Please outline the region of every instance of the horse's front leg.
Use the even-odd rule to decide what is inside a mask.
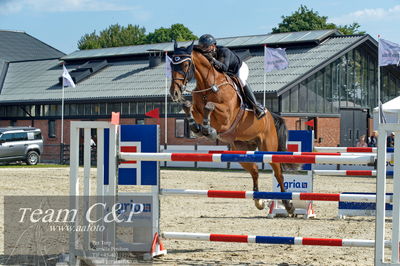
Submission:
[[[217,133],[216,129],[211,127],[210,122],[210,118],[211,114],[215,109],[215,104],[212,102],[207,102],[207,103],[204,108],[203,125],[202,123],[201,130],[202,134],[208,138],[212,140],[216,140],[217,138]]]
[[[185,119],[187,120],[189,127],[190,130],[199,137],[203,135],[201,131],[201,126],[195,122],[195,121],[192,115],[192,103],[189,101],[185,101],[182,106],[183,109],[186,115]]]

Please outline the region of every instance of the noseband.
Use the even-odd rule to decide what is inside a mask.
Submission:
[[[190,54],[180,54],[178,55],[173,55],[171,65],[172,63],[172,70],[179,73],[183,75],[183,78],[173,78],[172,80],[178,85],[181,90],[182,93],[186,91],[186,86],[189,81],[191,81],[194,76],[194,64],[192,58]],[[187,72],[183,71],[182,64],[182,63],[186,61],[190,62],[189,63],[189,68]],[[183,80],[182,84],[180,84],[176,82],[178,80]]]

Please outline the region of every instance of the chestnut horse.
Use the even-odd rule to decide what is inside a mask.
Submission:
[[[245,150],[252,151],[257,149],[261,151],[286,151],[287,130],[283,119],[277,115],[269,112],[258,121],[253,112],[244,110],[241,106],[241,101],[234,83],[231,77],[216,70],[206,57],[198,50],[193,48],[193,42],[190,46],[178,48],[175,41],[174,52],[171,63],[172,71],[172,80],[170,88],[171,97],[173,101],[182,103],[191,130],[198,136],[205,136],[213,140],[217,138],[224,142],[229,143],[233,150]],[[253,191],[258,191],[258,168],[256,163],[240,163],[242,167],[251,174],[253,181]],[[284,180],[281,163],[271,163],[276,179],[280,186],[281,191],[285,193]],[[192,92],[192,103],[184,100],[183,93],[186,89],[187,84],[194,76],[196,80],[196,87]],[[289,214],[293,214],[294,210],[293,204],[289,201],[283,200],[284,205]],[[255,204],[258,209],[264,209],[266,203],[261,200],[255,200]]]

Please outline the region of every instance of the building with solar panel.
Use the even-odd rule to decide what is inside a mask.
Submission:
[[[57,146],[60,142],[62,86],[61,77],[63,62],[76,84],[75,88],[65,88],[64,101],[65,144],[69,142],[69,121],[74,120],[109,120],[112,112],[120,112],[122,124],[160,124],[161,144],[175,145],[190,144],[218,144],[205,139],[186,138],[188,130],[181,107],[168,98],[165,107],[165,92],[169,91],[170,79],[166,81],[165,68],[165,52],[171,55],[174,43],[164,43],[77,51],[67,55],[22,32],[0,31],[0,118],[0,126],[33,126],[41,128],[48,154],[57,154]],[[342,35],[334,29],[314,31],[217,38],[218,45],[226,46],[237,52],[250,68],[249,82],[259,101],[264,103],[268,109],[284,117],[289,129],[307,129],[306,121],[314,120],[315,144],[322,146],[354,146],[361,135],[368,135],[372,130],[372,109],[378,105],[377,92],[377,62],[378,42],[368,35]],[[400,94],[400,69],[395,66],[381,67],[381,98],[384,103]],[[263,73],[264,44],[273,48],[286,48],[290,67],[284,70]],[[160,119],[147,117],[145,113],[159,108]],[[192,42],[180,42],[179,46],[186,46]],[[189,86],[189,90],[195,87],[194,80]]]

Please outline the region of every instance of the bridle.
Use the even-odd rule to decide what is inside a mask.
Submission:
[[[176,55],[173,55],[171,65],[172,63],[172,70],[181,74],[183,77],[176,78],[172,78],[172,81],[176,84],[177,84],[181,91],[181,93],[184,93],[187,89],[187,83],[191,81],[193,79],[194,75],[194,65],[191,54],[180,54]],[[187,71],[184,71],[182,67],[182,63],[188,61],[189,61],[189,67]],[[182,80],[181,84],[175,81]]]
[[[172,66],[172,70],[179,73],[184,76],[182,77],[184,78],[172,78],[172,81],[176,84],[177,84],[180,89],[181,93],[183,93],[187,91],[187,83],[191,81],[193,79],[194,75],[195,66],[191,54],[173,54],[171,62]],[[214,81],[214,84],[210,87],[205,89],[199,90],[192,90],[191,93],[200,93],[212,90],[216,93],[218,91],[218,87],[225,85],[230,84],[229,82],[225,82],[221,84],[216,85]],[[189,67],[187,71],[183,71],[182,67],[182,63],[186,61],[189,61]],[[183,80],[182,84],[178,84],[177,80]],[[215,82],[215,73],[213,73],[214,79]],[[212,70],[212,67],[211,69],[208,70]]]

